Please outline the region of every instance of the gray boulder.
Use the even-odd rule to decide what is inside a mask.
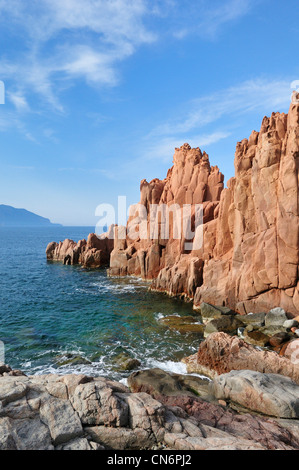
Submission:
[[[283,325],[284,328],[288,330],[290,330],[295,327],[295,328],[299,327],[299,322],[296,320],[287,320]]]
[[[206,338],[211,334],[217,332],[222,332],[232,334],[236,334],[238,329],[243,326],[243,324],[236,316],[232,315],[224,315],[222,316],[214,319],[208,322],[206,326],[204,334],[205,338]]]
[[[230,373],[219,376],[213,380],[212,389],[217,399],[228,400],[250,410],[279,418],[292,419],[299,419],[299,386],[293,382],[290,378],[275,374],[265,374],[258,372],[245,370],[239,371],[231,371]]]
[[[133,392],[137,393],[142,391],[148,393],[158,400],[163,396],[174,396],[197,397],[201,397],[208,401],[212,400],[209,389],[209,380],[194,376],[177,374],[167,372],[160,369],[151,369],[136,372],[130,375],[128,379],[128,385]]]
[[[27,377],[4,376],[0,377],[0,450],[103,450],[107,449],[124,450],[162,449],[173,450],[206,450],[277,449],[284,450],[299,449],[298,434],[290,429],[286,429],[272,420],[248,414],[242,415],[224,406],[206,401],[206,386],[196,377],[183,378],[178,376],[166,378],[162,376],[162,371],[154,371],[153,375],[157,377],[156,390],[151,387],[153,376],[145,373],[145,380],[139,381],[137,389],[146,387],[149,393],[140,390],[133,394],[125,385],[103,378],[93,378],[82,375],[68,375],[64,376],[52,375]],[[170,394],[174,385],[174,395],[162,396],[160,401],[150,394],[163,391]]]
[[[271,310],[266,316],[265,320],[265,324],[266,328],[273,327],[279,327],[283,328],[284,323],[288,320],[285,310],[279,307]]]
[[[239,320],[245,325],[251,325],[254,327],[260,327],[264,326],[265,322],[266,314],[264,313],[257,313],[255,314],[241,315],[237,315],[238,320]]]
[[[201,315],[203,319],[207,319],[218,318],[224,315],[233,315],[234,313],[232,310],[227,307],[219,306],[215,306],[204,302],[200,305],[200,309]]]

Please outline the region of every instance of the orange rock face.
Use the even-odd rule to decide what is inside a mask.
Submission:
[[[188,143],[175,151],[174,164],[164,181],[154,180],[150,183],[143,181],[141,185],[141,203],[148,209],[150,204],[177,204],[181,207],[185,204],[203,204],[204,209],[203,224],[203,246],[198,251],[185,251],[185,240],[176,240],[171,232],[169,240],[130,240],[129,236],[124,247],[116,246],[111,255],[110,275],[127,274],[140,275],[145,278],[154,280],[151,288],[174,295],[185,295],[194,300],[195,307],[199,307],[202,301],[228,306],[242,313],[259,312],[279,305],[290,313],[298,315],[299,307],[298,265],[299,259],[299,217],[298,190],[299,142],[299,106],[295,102],[287,115],[274,112],[270,118],[265,117],[259,133],[254,131],[249,138],[237,144],[235,159],[235,177],[229,181],[226,190],[223,185],[223,176],[216,167],[210,167],[208,156],[197,149],[191,149]]]
[[[299,105],[291,104],[289,115],[275,113],[269,118],[264,118],[260,133],[253,132],[249,139],[238,144],[235,159],[236,174],[222,193],[216,231],[216,240],[212,259],[205,263],[203,277],[203,285],[198,287],[195,298],[195,304],[199,305],[202,300],[223,303],[243,313],[262,311],[277,305],[296,315],[299,309],[298,272],[298,251],[299,247],[298,232],[298,174],[299,152]]]
[[[114,245],[113,241],[106,236],[99,237],[94,234],[90,234],[87,241],[85,240],[81,240],[77,243],[71,240],[67,239],[60,243],[53,242],[48,245],[46,251],[47,259],[50,261],[61,261],[66,265],[73,265],[80,264],[85,267],[95,268],[109,265],[110,255]]]
[[[179,230],[184,235],[183,224],[183,205],[190,205],[190,229],[194,231],[195,211],[195,204],[203,204],[203,220],[212,244],[214,238],[213,229],[221,193],[224,187],[224,177],[217,167],[210,167],[208,155],[201,152],[199,148],[192,149],[187,143],[180,148],[175,150],[173,167],[169,171],[167,177],[162,181],[156,179],[148,183],[145,179],[141,183],[141,196],[140,205],[146,209],[147,214],[146,237],[138,237],[134,240],[134,224],[129,223],[136,219],[136,227],[140,229],[138,217],[140,213],[137,206],[132,209],[132,216],[127,223],[128,235],[126,240],[116,240],[114,249],[111,255],[109,275],[134,275],[153,280],[152,288],[160,291],[164,291],[172,295],[185,295],[193,299],[197,287],[202,284],[202,277],[205,258],[213,255],[209,252],[204,253],[202,248],[196,251],[186,251],[185,241],[192,241],[194,234],[189,240],[185,240],[183,236],[179,236]],[[163,215],[155,215],[151,209],[153,204],[157,205],[160,210],[164,207],[169,208],[169,225]],[[153,232],[149,229],[151,219],[153,223]],[[181,223],[173,224],[180,219]],[[155,232],[154,238],[150,235]]]

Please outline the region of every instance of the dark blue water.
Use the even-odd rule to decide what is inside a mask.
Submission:
[[[30,374],[55,372],[60,373],[81,372],[96,375],[103,375],[119,379],[129,374],[115,371],[114,359],[118,354],[125,352],[140,360],[143,367],[161,367],[165,369],[183,371],[184,366],[179,364],[181,358],[195,352],[199,343],[199,337],[192,335],[182,335],[175,331],[171,331],[161,325],[159,317],[172,314],[188,315],[192,314],[192,307],[185,303],[148,291],[148,284],[135,278],[115,279],[107,278],[105,270],[87,270],[82,268],[47,262],[45,252],[47,244],[52,241],[58,241],[68,238],[75,240],[86,238],[93,229],[84,227],[57,227],[53,228],[23,229],[0,228],[0,339],[5,345],[5,361],[14,368],[19,368]],[[89,361],[89,364],[57,365],[72,355],[79,356]]]

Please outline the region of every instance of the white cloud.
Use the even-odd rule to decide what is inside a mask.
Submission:
[[[212,36],[216,35],[220,28],[227,23],[237,20],[243,17],[248,14],[252,7],[256,2],[253,0],[228,0],[230,1],[223,2],[218,8],[212,9],[208,11],[204,22],[199,23],[199,30],[204,30],[205,34]]]
[[[72,77],[80,77],[84,76],[89,83],[97,83],[114,85],[117,81],[114,66],[114,57],[106,54],[98,53],[88,46],[78,46],[74,52],[71,60],[61,66],[60,70],[66,73],[67,76]]]
[[[29,110],[29,106],[25,97],[20,93],[16,93],[8,92],[8,96],[10,100],[14,105],[18,111],[27,111]]]
[[[83,1],[69,0],[45,0],[45,4],[48,8],[48,12],[53,16],[56,29],[71,29],[86,28],[102,35],[107,42],[119,45],[119,41],[127,40],[131,43],[139,43],[150,42],[154,39],[154,35],[143,26],[142,19],[148,12],[147,2],[143,0],[112,0],[87,0]]]
[[[147,0],[81,0],[31,0],[30,4],[21,0],[12,0],[8,2],[0,0],[0,27],[9,29],[11,35],[13,27],[16,36],[24,38],[23,46],[9,60],[3,55],[0,64],[0,76],[13,82],[15,87],[27,92],[35,92],[57,110],[63,113],[63,107],[59,100],[59,88],[65,86],[66,81],[72,82],[77,79],[81,79],[92,85],[116,85],[118,81],[116,69],[118,63],[133,54],[140,45],[154,41],[156,36],[143,25],[143,18],[150,13]],[[22,109],[22,104],[15,99],[14,103],[18,109]]]
[[[225,24],[244,16],[258,0],[213,0],[213,5],[207,0],[93,0],[31,0],[27,3],[23,0],[0,0],[0,27],[11,35],[15,35],[23,43],[9,58],[5,57],[5,50],[0,61],[0,77],[12,81],[14,89],[21,90],[24,101],[29,93],[35,93],[60,113],[65,110],[60,100],[60,90],[73,84],[74,80],[83,80],[93,86],[115,86],[119,83],[118,64],[132,55],[140,46],[154,42],[158,38],[154,24],[148,25],[147,20],[157,16],[164,25],[159,27],[159,35],[164,36],[170,33],[178,38],[182,38],[190,34],[199,34],[203,36],[213,36]],[[18,110],[25,110],[25,100],[23,105],[14,101]]]
[[[33,142],[37,142],[33,135],[28,131],[24,123],[17,117],[16,113],[12,112],[1,112],[0,117],[0,131],[3,132],[7,132],[12,130],[14,131],[16,130],[26,138],[26,140],[29,140]]]
[[[147,147],[145,145],[145,150],[142,156],[142,159],[158,159],[164,162],[169,162],[171,156],[174,152],[174,149],[182,145],[187,142],[194,148],[198,147],[203,148],[207,146],[218,142],[229,137],[230,133],[228,132],[220,132],[222,131],[209,134],[196,135],[190,136],[185,139],[180,136],[172,137],[165,137],[149,144]]]
[[[155,37],[143,26],[143,17],[150,12],[147,0],[63,0],[31,0],[29,5],[22,0],[0,0],[0,12],[4,18],[7,16],[16,23],[28,33],[30,37],[36,41],[46,41],[51,38],[64,31],[68,31],[85,30],[85,32],[94,32],[102,36],[106,42],[119,44],[119,39],[136,43],[151,42]]]
[[[170,118],[156,127],[145,137],[143,147],[145,149],[142,155],[142,159],[159,159],[168,163],[175,148],[187,142],[193,147],[205,148],[230,137],[239,123],[241,116],[246,116],[252,112],[256,113],[260,111],[264,115],[289,107],[291,94],[291,80],[275,80],[257,79],[244,82],[226,89],[216,91],[209,95],[196,98],[175,111],[174,114],[181,117],[177,119]],[[212,129],[220,125],[216,122],[221,119],[221,128],[216,131]]]
[[[223,30],[224,26],[240,19],[250,13],[255,5],[262,0],[213,0],[213,3],[209,0],[200,0],[196,2],[190,0],[176,1],[176,7],[175,22],[176,28],[173,33],[174,37],[178,39],[183,39],[188,36],[196,34],[208,40],[215,39],[219,33]]]
[[[184,111],[180,110],[177,115],[184,116],[178,120],[172,119],[156,127],[150,134],[156,136],[185,134],[195,131],[204,126],[215,122],[224,116],[235,116],[260,110],[268,113],[285,107],[289,105],[291,92],[290,86],[291,80],[278,80],[256,79],[247,81],[226,89],[218,90],[207,96],[197,98],[189,102]]]

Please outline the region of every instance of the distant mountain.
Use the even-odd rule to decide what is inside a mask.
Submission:
[[[24,209],[17,209],[13,207],[5,205],[0,205],[0,227],[42,227],[59,226],[59,224],[52,224],[49,219],[39,216],[35,214]]]

